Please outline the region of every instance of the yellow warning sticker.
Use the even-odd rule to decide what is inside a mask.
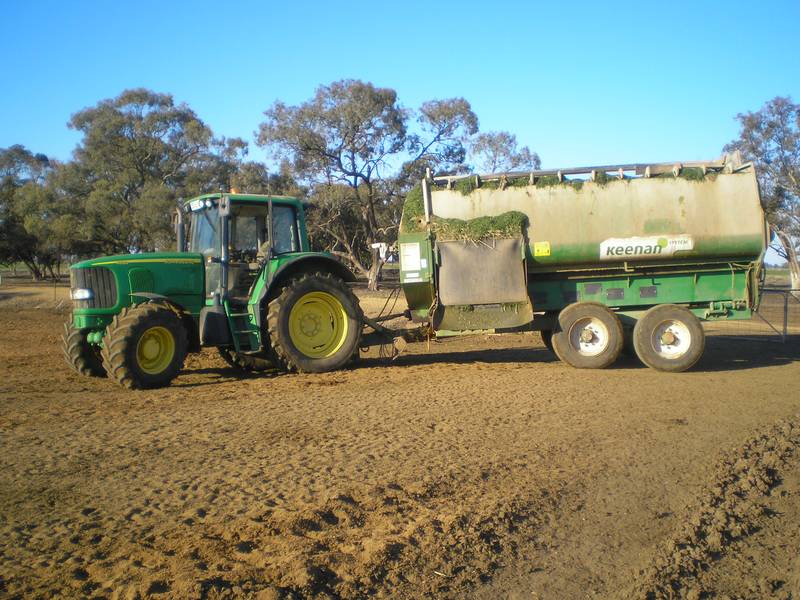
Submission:
[[[551,256],[551,250],[549,241],[544,241],[540,242],[534,242],[534,256],[538,257]]]

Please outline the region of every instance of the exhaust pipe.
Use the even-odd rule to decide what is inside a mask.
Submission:
[[[175,226],[177,242],[177,252],[185,252],[185,234],[183,218],[183,212],[180,206],[176,210]]]

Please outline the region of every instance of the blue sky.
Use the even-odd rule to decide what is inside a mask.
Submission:
[[[775,95],[789,95],[800,101],[800,54],[796,44],[800,23],[800,1],[776,2],[596,3],[584,2],[203,2],[69,2],[11,0],[3,3],[0,24],[0,72],[5,83],[0,98],[0,148],[16,143],[65,160],[80,137],[65,126],[72,113],[139,85],[175,95],[176,100],[188,103],[217,134],[251,139],[265,108],[278,99],[292,104],[308,99],[318,85],[342,78],[359,78],[397,89],[402,104],[413,109],[426,99],[462,96],[471,102],[484,130],[508,130],[540,154],[545,168],[605,163],[706,159],[718,156],[724,144],[737,135],[736,113],[755,109]],[[252,156],[263,159],[263,151],[253,147]]]

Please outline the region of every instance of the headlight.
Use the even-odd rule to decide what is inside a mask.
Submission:
[[[72,300],[88,300],[93,298],[93,291],[90,289],[79,288],[75,289],[72,289],[70,293]]]

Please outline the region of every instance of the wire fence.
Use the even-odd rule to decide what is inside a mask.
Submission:
[[[708,335],[724,335],[749,339],[755,341],[786,343],[787,341],[800,339],[800,290],[781,288],[763,288],[761,292],[761,302],[750,320],[737,320],[713,322],[705,322],[705,328]]]

